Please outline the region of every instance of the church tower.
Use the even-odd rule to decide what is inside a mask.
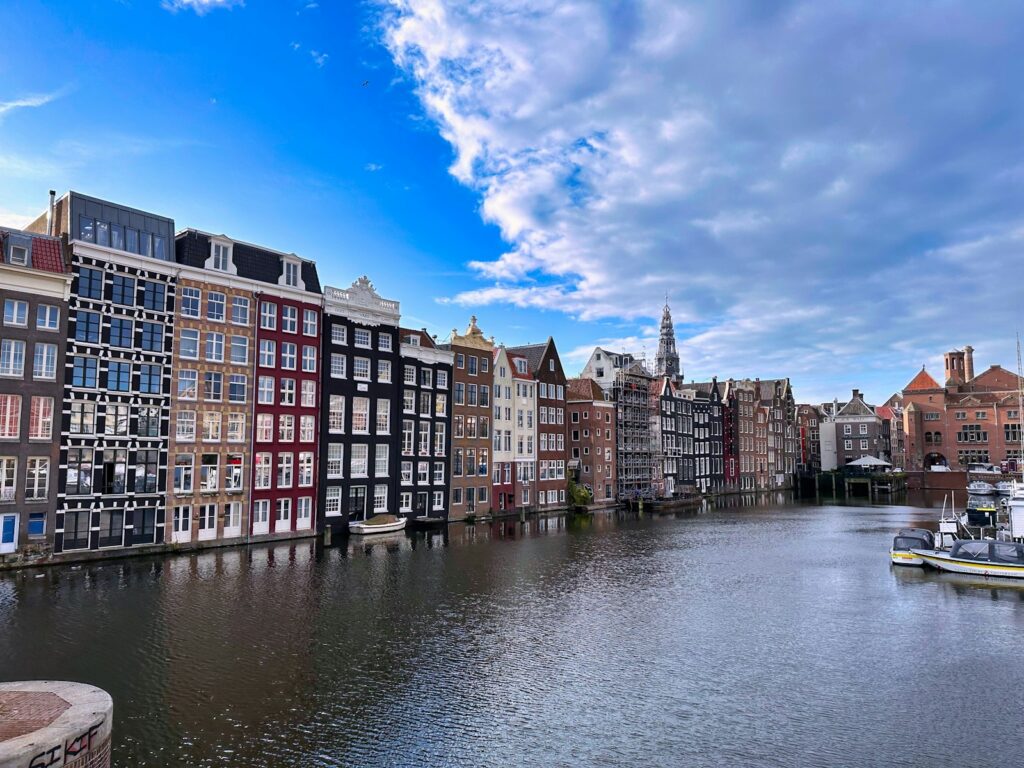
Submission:
[[[683,373],[676,347],[673,324],[669,307],[667,302],[664,307],[661,321],[659,346],[656,361],[656,373],[660,376],[667,376],[681,381]]]

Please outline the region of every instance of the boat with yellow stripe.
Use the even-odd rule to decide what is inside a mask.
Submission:
[[[957,540],[949,552],[919,549],[912,549],[912,553],[928,565],[942,571],[992,577],[1024,579],[1024,543],[986,539]]]
[[[894,565],[909,566],[924,566],[924,561],[913,553],[913,549],[935,550],[935,543],[934,534],[927,529],[913,528],[901,529],[894,538],[890,551],[891,561]]]

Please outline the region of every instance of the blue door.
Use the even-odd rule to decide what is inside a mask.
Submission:
[[[14,552],[17,547],[17,528],[18,516],[15,514],[5,514],[0,517],[0,554]]]

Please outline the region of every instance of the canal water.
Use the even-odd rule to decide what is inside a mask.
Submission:
[[[305,543],[24,572],[0,577],[0,680],[50,678],[88,682],[108,690],[115,700],[115,766],[527,765],[532,766],[1010,766],[1024,763],[1024,588],[888,566],[887,551],[894,528],[936,520],[934,511],[907,507],[781,506],[742,507],[639,518],[618,513],[575,523],[560,519],[452,527],[447,535],[406,535],[327,550]]]

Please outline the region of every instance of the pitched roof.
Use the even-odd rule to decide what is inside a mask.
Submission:
[[[535,371],[539,370],[548,342],[543,343],[519,346],[508,348],[508,354],[526,358],[530,370]]]
[[[868,404],[860,397],[852,398],[852,399],[842,407],[836,415],[838,417],[845,416],[849,417],[870,416],[875,416],[876,414]]]
[[[916,391],[942,389],[942,387],[923,367],[908,384],[903,391]]]
[[[574,378],[567,380],[567,401],[604,401],[606,398],[603,390],[594,380],[587,378]]]
[[[60,240],[56,237],[7,228],[0,228],[0,249],[5,248],[7,240],[13,236],[23,244],[27,245],[26,238],[31,240],[30,268],[45,272],[60,274],[65,274],[69,271],[64,259]],[[6,258],[0,255],[0,259]]]
[[[427,348],[438,348],[433,339],[425,329],[414,330],[402,327],[400,330],[400,337],[403,343],[408,336],[416,337],[419,341],[419,346]]]
[[[891,407],[887,406],[877,406],[875,410],[876,414],[881,418],[887,420],[893,420],[895,417],[895,413]]]

